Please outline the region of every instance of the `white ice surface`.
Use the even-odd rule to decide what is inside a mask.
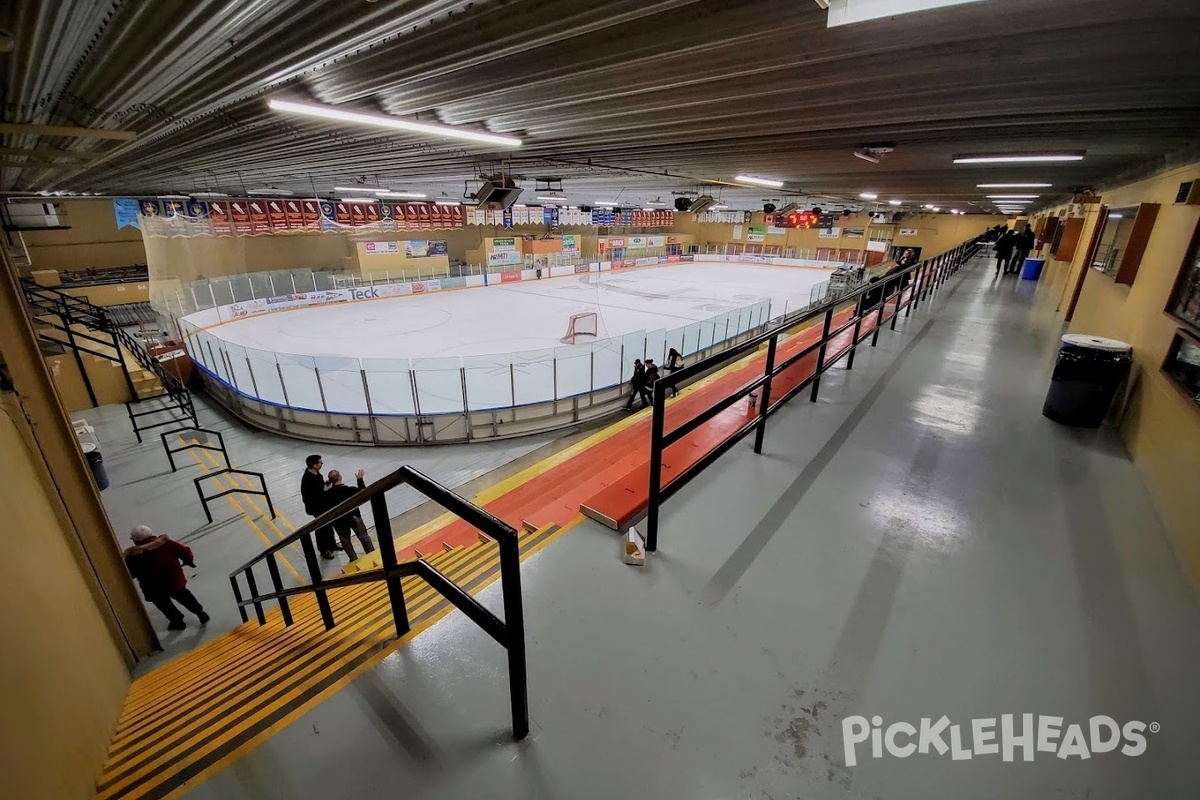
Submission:
[[[598,338],[614,337],[637,331],[676,328],[770,298],[773,316],[808,304],[811,288],[829,278],[831,270],[754,264],[686,263],[649,269],[596,272],[557,278],[292,310],[243,319],[213,328],[208,332],[219,339],[267,352],[355,358],[420,358],[507,353],[559,347],[571,314],[593,311],[598,314]]]

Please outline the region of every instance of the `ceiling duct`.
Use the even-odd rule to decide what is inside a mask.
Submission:
[[[482,210],[502,210],[510,208],[516,201],[520,195],[522,190],[512,179],[504,176],[499,176],[485,180],[475,195],[478,208]]]

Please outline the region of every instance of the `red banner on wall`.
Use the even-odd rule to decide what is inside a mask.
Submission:
[[[253,199],[245,201],[248,208],[252,233],[256,235],[259,234],[269,233],[271,229],[270,221],[267,212],[266,201]]]
[[[351,225],[356,226],[362,226],[366,224],[366,214],[365,210],[366,204],[358,203],[349,203],[351,218]]]
[[[233,229],[231,221],[229,204],[224,201],[211,201],[208,206],[209,218],[210,223],[213,234],[219,236],[229,236],[233,235]]]
[[[451,206],[452,227],[457,228],[463,228],[465,224],[464,209],[460,206]]]
[[[375,203],[371,203],[369,204],[364,204],[365,223],[369,225],[377,225],[380,221],[380,211],[379,204]]]
[[[352,225],[351,211],[348,204],[341,202],[334,203],[335,213],[335,222],[341,225]]]
[[[300,202],[303,221],[303,227],[307,229],[319,229],[321,213],[319,201],[314,200],[304,200]]]
[[[284,211],[286,224],[289,229],[302,229],[304,226],[304,217],[301,205],[301,201],[293,200],[282,201]]]
[[[289,226],[283,200],[268,200],[266,203],[269,226],[272,231],[287,230]]]
[[[430,208],[429,204],[418,204],[418,213],[419,227],[423,229],[428,229],[432,227],[432,222]]]
[[[248,200],[234,200],[230,202],[230,215],[232,219],[234,229],[238,235],[253,235],[253,230]]]
[[[521,271],[506,271],[500,273],[502,283],[513,282],[517,282],[521,281]]]
[[[392,207],[392,213],[395,226],[398,231],[408,227],[407,216],[407,204],[395,203]]]

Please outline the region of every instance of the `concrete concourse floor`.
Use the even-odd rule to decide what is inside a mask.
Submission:
[[[187,794],[190,800],[257,798],[619,798],[956,798],[1191,798],[1200,786],[1200,685],[1200,612],[1137,472],[1112,430],[1082,431],[1060,427],[1040,415],[1061,325],[1033,304],[1034,286],[994,275],[982,257],[940,289],[937,298],[860,354],[853,371],[831,371],[815,405],[799,399],[772,420],[763,457],[741,444],[665,505],[659,550],[643,570],[622,565],[618,537],[587,521],[523,565],[533,733],[521,745],[510,742],[504,652],[460,614],[453,614],[264,744]],[[971,719],[1027,714],[1063,717],[1062,732],[1097,715],[1154,724],[1142,756],[1098,752],[1087,759],[1036,752],[1033,762],[977,753],[970,761],[930,753],[872,758],[869,742],[858,745],[856,766],[845,763],[842,718],[881,715],[884,726],[946,715],[962,729],[963,748],[973,748]],[[499,586],[493,584],[481,598],[498,610]]]

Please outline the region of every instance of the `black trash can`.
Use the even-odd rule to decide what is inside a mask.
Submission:
[[[102,454],[95,443],[86,442],[81,445],[94,480],[99,490],[103,490],[109,487],[109,481],[104,464]]]
[[[1132,360],[1130,345],[1113,339],[1079,334],[1069,334],[1064,336],[1043,409],[1043,416],[1059,423],[1075,427],[1097,428],[1103,422],[1119,388],[1129,375]]]

